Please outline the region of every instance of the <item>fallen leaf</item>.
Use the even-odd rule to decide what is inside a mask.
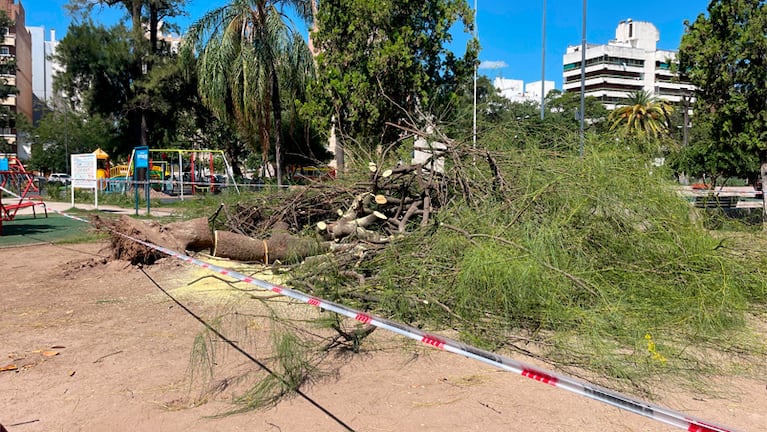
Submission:
[[[55,345],[50,348],[52,349],[64,349],[67,347],[60,345]]]
[[[46,357],[50,357],[55,356],[59,354],[59,352],[50,350],[47,350],[42,352],[42,355]]]
[[[0,367],[0,372],[9,371],[13,371],[18,369],[16,365],[14,364],[10,364],[5,366]]]
[[[71,377],[75,375],[77,373],[75,372],[77,371],[74,370],[70,371],[68,375]]]

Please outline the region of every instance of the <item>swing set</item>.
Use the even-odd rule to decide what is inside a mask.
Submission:
[[[222,150],[192,149],[149,149],[150,158],[147,173],[147,180],[152,188],[168,194],[178,196],[183,199],[185,195],[193,195],[201,193],[217,193],[231,184],[239,194],[239,188],[233,176],[233,171]],[[131,154],[127,165],[114,165],[110,170],[107,192],[127,192],[128,186],[133,182],[135,149]]]
[[[21,161],[14,155],[0,155],[0,236],[2,233],[2,221],[13,221],[20,209],[31,208],[34,217],[37,217],[36,207],[42,207],[46,218],[48,217],[46,205],[42,198],[39,194],[40,192],[31,173],[27,171]],[[5,198],[6,194],[10,198]]]

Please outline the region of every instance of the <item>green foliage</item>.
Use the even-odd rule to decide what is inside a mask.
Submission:
[[[697,86],[694,123],[703,123],[707,125],[711,138],[704,147],[692,149],[694,161],[722,159],[712,168],[719,170],[708,174],[731,176],[751,173],[750,178],[758,171],[758,163],[767,160],[767,59],[767,4],[759,0],[714,0],[709,3],[707,15],[701,14],[692,24],[688,24],[680,46],[680,67],[689,80]]]
[[[166,145],[190,138],[188,134],[184,136],[186,120],[195,114],[196,100],[194,87],[185,82],[174,63],[175,55],[171,52],[169,44],[160,39],[160,27],[165,31],[177,29],[169,19],[181,14],[180,5],[184,2],[173,0],[71,0],[67,6],[76,19],[57,49],[56,59],[66,68],[56,77],[55,86],[69,96],[65,102],[70,110],[83,110],[91,114],[111,119],[119,126],[120,148],[119,154],[126,156],[135,145]],[[124,8],[130,21],[130,29],[121,24],[108,28],[93,24],[88,13],[95,7],[107,7]]]
[[[47,112],[35,128],[29,126],[25,128],[32,146],[32,155],[29,168],[43,172],[65,172],[68,165],[67,155],[82,153],[90,153],[100,148],[110,154],[117,150],[116,141],[117,132],[112,122],[97,115],[89,116],[75,112]]]
[[[230,4],[211,10],[191,26],[185,41],[185,50],[195,50],[199,55],[196,65],[199,92],[202,102],[220,119],[228,123],[237,130],[240,136],[246,138],[251,150],[255,152],[260,151],[263,164],[268,163],[271,146],[274,142],[277,180],[281,185],[282,169],[282,117],[283,106],[290,107],[294,100],[282,103],[283,92],[294,96],[297,91],[291,89],[300,88],[311,73],[313,65],[305,42],[285,18],[280,8],[301,5],[299,1],[275,0],[232,0]]]
[[[447,0],[416,2],[400,0],[385,2],[366,0],[333,0],[321,2],[317,19],[319,30],[312,33],[313,41],[319,53],[317,57],[318,79],[310,88],[310,102],[302,107],[303,114],[313,120],[319,130],[328,131],[333,124],[346,149],[367,152],[379,145],[386,145],[396,141],[401,131],[396,126],[418,111],[440,111],[439,107],[452,103],[455,94],[473,73],[478,50],[477,40],[470,40],[462,57],[458,57],[445,47],[452,39],[451,30],[457,22],[462,21],[466,32],[473,30],[473,13],[465,0]]]
[[[668,102],[656,98],[643,89],[630,93],[625,106],[614,109],[609,115],[608,120],[611,131],[619,130],[623,137],[635,137],[640,139],[655,138],[669,134],[670,118],[673,108]]]
[[[477,135],[485,147],[494,150],[531,147],[552,149],[566,147],[572,142],[569,138],[578,128],[579,123],[575,112],[580,109],[580,96],[576,93],[563,93],[557,89],[552,91],[546,96],[544,120],[540,119],[540,104],[531,101],[514,102],[502,96],[486,76],[479,76],[477,86]],[[449,136],[459,141],[472,141],[473,117],[473,93],[469,91],[462,91],[453,104],[443,107],[443,111],[438,114],[441,123],[446,124],[445,130]],[[595,97],[586,97],[585,106],[587,119],[586,128],[587,133],[601,132],[604,128],[608,112]]]
[[[573,127],[579,124],[577,113],[580,111],[580,94],[577,92],[562,92],[558,90],[552,90],[546,97],[545,104],[547,109],[546,116],[554,118]],[[601,131],[603,125],[609,114],[608,110],[604,106],[598,99],[592,96],[586,96],[584,103],[585,109],[586,128]]]
[[[278,313],[269,301],[250,302],[251,309],[239,308],[238,312],[224,311],[207,323],[211,326],[196,336],[190,358],[190,386],[201,390],[197,403],[223,391],[229,391],[232,395],[233,408],[218,415],[225,416],[272,406],[285,397],[294,396],[301,386],[328,373],[319,368],[318,343],[316,334],[299,332],[284,314]],[[239,353],[234,364],[230,358],[234,348],[218,338],[217,332],[233,339],[238,347],[247,351],[256,358],[260,364],[254,364],[242,371]],[[259,339],[264,333],[250,331],[255,326],[261,325],[264,319],[269,319],[268,340]],[[232,369],[238,369],[233,375]]]
[[[747,312],[755,305],[767,301],[767,285],[760,258],[748,257],[730,242],[726,246],[690,217],[693,208],[673,191],[666,170],[651,166],[645,155],[616,148],[610,139],[589,142],[589,151],[583,159],[574,156],[576,143],[554,152],[536,147],[493,153],[508,187],[493,193],[492,185],[474,186],[484,192],[477,203],[457,202],[440,212],[438,224],[403,237],[374,258],[355,263],[355,270],[366,276],[366,285],[353,289],[354,295],[344,299],[345,289],[326,271],[329,284],[313,284],[319,294],[363,307],[374,307],[377,313],[420,326],[453,328],[474,342],[492,348],[504,346],[518,334],[537,342],[542,354],[553,361],[584,367],[603,375],[629,378],[639,384],[650,375],[721,367],[695,346],[718,346],[745,343]],[[655,353],[648,352],[646,334],[653,335]],[[360,293],[379,301],[359,303]]]
[[[57,61],[66,66],[58,75],[54,82],[57,89],[71,95],[77,95],[78,100],[74,100],[74,108],[81,108],[87,112],[107,116],[114,115],[121,112],[131,97],[131,85],[135,73],[134,58],[131,52],[131,43],[129,30],[122,25],[118,25],[108,28],[87,21],[81,24],[70,25],[65,36],[58,45],[55,57]]]

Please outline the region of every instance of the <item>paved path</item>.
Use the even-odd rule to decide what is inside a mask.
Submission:
[[[98,211],[111,214],[115,214],[136,215],[136,208],[127,208],[111,205],[98,205]],[[45,203],[49,213],[62,212],[66,212],[72,209],[71,202],[59,202],[46,200]],[[157,208],[150,208],[150,216],[157,217],[164,217],[171,216],[175,213],[173,209],[159,207]],[[94,204],[75,203],[75,208],[81,210],[96,210]],[[18,210],[17,215],[31,215],[34,213],[30,207]],[[143,207],[139,207],[138,214],[142,216],[147,216],[147,210],[144,205]],[[42,209],[39,205],[36,210],[38,216],[43,213]]]

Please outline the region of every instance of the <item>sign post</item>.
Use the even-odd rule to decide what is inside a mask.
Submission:
[[[93,189],[94,191],[95,208],[98,209],[98,192],[97,169],[97,160],[96,155],[92,153],[86,154],[74,154],[70,155],[72,172],[71,179],[71,206],[75,207],[74,197],[76,188]]]
[[[145,187],[145,194],[147,206],[147,216],[150,211],[149,186],[148,182],[149,178],[148,174],[149,162],[149,150],[147,146],[141,146],[134,149],[134,180],[135,202],[135,212],[138,216],[139,200],[138,185],[140,181]]]

